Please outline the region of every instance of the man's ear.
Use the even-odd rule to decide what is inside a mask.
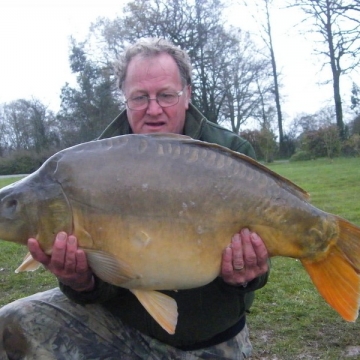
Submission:
[[[186,109],[188,109],[189,104],[191,100],[191,85],[187,85],[185,90],[184,90],[186,93]]]

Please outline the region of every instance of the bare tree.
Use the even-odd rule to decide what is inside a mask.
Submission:
[[[273,88],[269,74],[271,70],[269,60],[256,56],[257,52],[252,41],[250,41],[249,34],[239,31],[237,36],[240,41],[236,53],[231,57],[233,60],[227,67],[223,69],[223,82],[225,98],[223,107],[221,113],[222,117],[229,120],[234,133],[239,133],[241,125],[245,123],[249,118],[260,119],[260,123],[263,123],[269,102],[269,98]]]
[[[336,122],[340,132],[340,136],[344,139],[345,133],[340,84],[341,75],[345,74],[355,69],[360,63],[360,26],[359,17],[354,14],[359,11],[359,1],[355,0],[296,0],[295,5],[292,1],[288,7],[300,7],[306,15],[304,22],[311,22],[313,27],[309,27],[308,32],[319,36],[320,40],[316,47],[315,52],[328,60],[322,66],[330,65],[332,75],[333,93],[336,116]]]
[[[6,137],[5,137],[8,147],[14,150],[35,150],[36,153],[40,153],[43,150],[47,149],[51,146],[57,145],[57,131],[54,127],[55,118],[53,113],[48,110],[46,106],[36,99],[27,100],[23,99],[19,99],[8,104],[3,104],[3,124],[5,124],[6,132]]]
[[[270,8],[273,0],[258,0],[256,1],[251,1],[251,5],[255,5],[256,10],[256,14],[252,14],[253,19],[259,24],[261,30],[260,32],[260,36],[264,43],[267,48],[269,56],[271,63],[273,83],[273,93],[274,97],[277,116],[278,129],[279,135],[279,150],[281,155],[283,151],[284,134],[283,129],[283,120],[281,106],[280,88],[279,81],[279,76],[273,42]],[[244,0],[244,4],[248,7],[248,1]],[[260,14],[264,15],[259,17],[259,13]]]

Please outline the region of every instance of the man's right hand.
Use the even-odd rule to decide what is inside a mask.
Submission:
[[[57,234],[52,250],[51,256],[46,255],[41,248],[37,240],[33,238],[28,239],[28,248],[33,258],[44,265],[44,267],[55,275],[61,283],[70,287],[76,291],[90,291],[94,289],[95,281],[91,270],[88,265],[85,251],[78,249],[76,236],[70,235],[68,236],[64,231]]]

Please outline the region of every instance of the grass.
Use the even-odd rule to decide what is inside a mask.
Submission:
[[[294,259],[280,258],[273,258],[271,274],[268,284],[257,292],[257,296],[248,318],[252,343],[254,347],[254,359],[270,360],[315,359],[325,360],[360,359],[360,320],[355,323],[347,323],[333,310],[328,306],[315,289],[300,262]],[[360,226],[360,158],[341,158],[332,160],[324,159],[297,163],[282,162],[269,165],[271,169],[295,182],[310,193],[314,205],[324,210],[341,216]],[[25,248],[10,243],[0,242],[0,306],[20,297],[55,286],[56,282],[53,276],[43,270],[32,273],[13,274],[26,252]],[[0,179],[0,187],[10,183],[16,179]]]

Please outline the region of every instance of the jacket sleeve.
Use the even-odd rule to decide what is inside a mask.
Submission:
[[[71,300],[77,303],[81,304],[102,303],[107,301],[122,294],[123,293],[128,291],[127,289],[115,286],[105,282],[100,279],[94,275],[95,282],[95,286],[93,290],[89,291],[79,292],[74,290],[70,287],[59,282],[59,287],[62,292]]]

